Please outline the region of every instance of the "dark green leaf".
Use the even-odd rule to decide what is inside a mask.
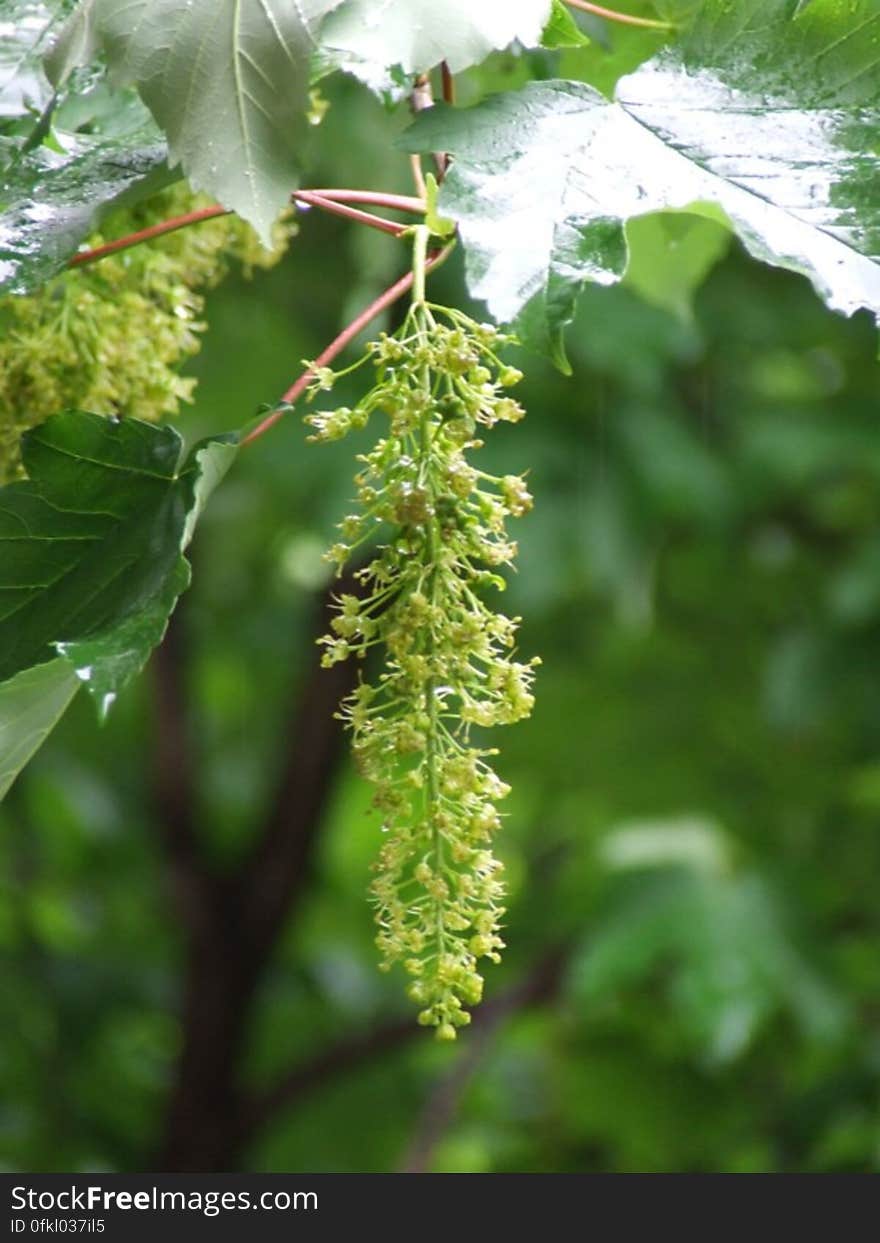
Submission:
[[[585,33],[580,29],[570,11],[561,0],[553,0],[551,12],[541,38],[541,46],[550,49],[554,49],[587,46],[590,41]]]
[[[0,682],[63,653],[102,706],[134,676],[161,635],[176,598],[188,582],[188,567],[181,554],[207,496],[229,466],[236,450],[230,441],[205,442],[180,466],[181,440],[175,430],[130,420],[116,421],[73,411],[55,416],[25,436],[22,456],[29,478],[0,490]]]

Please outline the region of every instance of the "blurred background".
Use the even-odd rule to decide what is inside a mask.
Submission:
[[[195,576],[160,654],[102,729],[81,697],[0,809],[0,1166],[22,1170],[489,1171],[863,1171],[880,1169],[880,911],[880,451],[875,330],[866,317],[846,321],[825,310],[803,279],[755,265],[710,222],[700,254],[677,248],[686,220],[647,221],[640,281],[586,293],[569,337],[572,378],[523,357],[526,422],[491,433],[484,460],[507,471],[529,470],[536,510],[516,525],[522,556],[504,606],[523,617],[522,652],[542,656],[534,718],[500,734],[502,776],[514,786],[500,848],[509,880],[508,954],[487,976],[487,1000],[456,1047],[438,1046],[416,1026],[399,978],[378,973],[366,890],[380,829],[331,718],[348,673],[318,671],[314,645],[329,584],[321,554],[350,498],[355,445],[310,446],[296,414],[244,454],[212,501],[192,551]],[[197,403],[179,421],[187,438],[240,425],[278,394],[354,313],[405,268],[395,242],[310,213],[282,266],[249,282],[232,277],[210,297]],[[354,83],[333,84],[309,183],[408,189],[408,166],[388,141],[403,123]],[[545,61],[499,57],[462,84],[462,98],[543,70]],[[466,304],[460,255],[431,280],[434,299]],[[625,40],[591,70],[604,88],[628,58]],[[689,309],[686,289],[710,268]]]

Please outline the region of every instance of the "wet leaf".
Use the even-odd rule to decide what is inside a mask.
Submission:
[[[179,594],[188,584],[189,570],[182,553],[207,496],[228,468],[237,449],[229,440],[204,442],[181,464],[181,439],[173,429],[129,420],[115,421],[82,412],[59,414],[24,436],[23,459],[29,478],[0,490],[0,682],[62,654],[103,708],[138,671],[161,636]]]
[[[115,207],[149,195],[175,179],[166,165],[166,149],[159,133],[136,99],[141,126],[121,134],[103,137],[65,135],[66,150],[62,155],[44,145],[22,156],[8,172],[0,191],[0,290],[15,293],[29,292],[61,271],[86,237],[97,228],[105,215]]]
[[[51,9],[41,0],[7,0],[0,12],[0,124],[26,115],[40,113],[53,94],[42,68],[41,59],[56,19]]]
[[[631,219],[626,226],[628,261],[623,283],[636,291],[646,302],[669,311],[683,321],[692,319],[692,298],[708,273],[727,252],[733,236],[725,222],[691,212],[662,212]]]
[[[645,213],[709,202],[722,210],[749,251],[762,260],[806,275],[830,307],[847,314],[864,307],[880,316],[880,210],[875,190],[880,174],[879,46],[869,32],[880,23],[880,10],[874,0],[815,0],[793,18],[791,4],[709,1],[679,48],[663,52],[618,83],[615,103],[580,82],[533,83],[464,112],[435,108],[420,117],[404,142],[416,151],[451,150],[457,157],[441,196],[440,210],[458,220],[466,248],[470,287],[500,321],[514,321],[523,337],[564,364],[562,333],[583,282],[616,283],[627,269],[624,223]]]
[[[590,40],[577,24],[571,12],[561,0],[553,0],[551,12],[542,34],[541,43],[544,48],[553,49],[588,46]]]

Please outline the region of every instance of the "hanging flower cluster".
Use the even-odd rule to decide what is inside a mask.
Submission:
[[[458,311],[416,301],[397,335],[382,335],[356,367],[373,362],[376,384],[357,406],[308,415],[313,440],[334,441],[379,413],[389,420],[388,433],[360,460],[357,509],[339,524],[341,538],[326,555],[341,570],[365,545],[375,549],[371,562],[356,573],[363,595],[342,594],[330,634],[323,639],[325,666],[382,645],[385,665],[375,681],[362,680],[339,713],[351,730],[359,770],[374,784],[385,836],[372,886],[384,970],[401,961],[410,978],[408,994],[420,1006],[419,1021],[447,1040],[471,1018],[465,1007],[479,1002],[483,985],[478,960],[499,961],[503,890],[500,865],[490,847],[501,820],[496,805],[510,790],[487,762],[496,752],[471,739],[473,729],[517,722],[532,711],[533,665],[515,660],[516,619],[494,612],[481,597],[484,590],[505,587],[498,570],[512,562],[518,550],[505,531],[508,517],[525,514],[532,502],[523,477],[487,475],[468,459],[481,429],[523,418],[523,407],[505,391],[522,377],[499,360],[497,351],[508,340],[492,325],[478,324]],[[334,372],[317,368],[310,396],[333,386]]]

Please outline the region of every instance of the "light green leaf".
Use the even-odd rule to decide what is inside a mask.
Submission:
[[[65,711],[80,686],[80,682],[70,665],[61,658],[25,671],[0,685],[0,801],[4,798],[18,774],[39,748]]]
[[[672,313],[685,322],[692,320],[692,298],[708,273],[728,250],[733,237],[729,227],[724,221],[690,211],[657,213],[631,219],[626,226],[628,261],[623,283],[633,289],[646,301]]]
[[[611,867],[642,870],[641,884],[633,887],[617,881],[604,917],[576,957],[571,976],[574,995],[587,1008],[634,986],[660,986],[666,991],[684,1030],[710,1061],[720,1065],[741,1056],[775,1014],[787,1011],[804,1031],[817,1041],[839,1038],[849,1018],[841,998],[815,970],[796,940],[779,896],[759,874],[734,872],[723,852],[723,838],[699,840],[696,821],[684,834],[681,825],[647,825],[609,846]]]
[[[492,50],[504,48],[517,39],[527,46],[538,46],[551,12],[551,0],[450,0],[442,4],[432,0],[347,0],[327,19],[320,35],[323,46],[346,52],[369,64],[387,67],[398,65],[407,73],[423,72],[445,60],[454,73],[483,60]]]
[[[555,49],[587,46],[591,41],[577,24],[571,12],[561,0],[553,0],[550,16],[542,33],[541,45],[548,49]]]
[[[115,0],[85,0],[53,54],[52,67],[60,74],[97,44],[105,51],[115,83],[135,83],[168,140],[172,162],[179,162],[193,187],[210,193],[252,223],[268,245],[273,222],[295,186],[299,149],[306,126],[311,55],[321,20],[341,0],[153,0],[131,0],[123,6]]]
[[[429,173],[425,176],[426,191],[425,196],[426,205],[425,216],[425,224],[434,236],[445,238],[451,237],[455,230],[455,222],[438,214],[437,207],[439,188],[437,181],[433,174]]]
[[[626,270],[625,222],[646,213],[710,202],[721,208],[748,250],[759,259],[806,275],[830,307],[847,314],[864,307],[880,316],[880,220],[878,135],[880,131],[880,46],[869,34],[880,22],[878,0],[815,0],[793,18],[788,0],[761,3],[708,0],[681,47],[658,55],[619,83],[615,103],[580,82],[534,83],[463,113],[436,108],[418,118],[406,145],[420,151],[451,150],[457,157],[440,197],[440,209],[458,220],[466,248],[470,288],[500,321],[515,322],[523,338],[563,360],[561,336],[583,282],[616,283]]]
[[[709,818],[691,815],[661,820],[630,821],[611,827],[598,844],[598,857],[602,865],[610,872],[660,867],[685,867],[697,874],[722,877],[731,871],[733,860],[730,840],[721,826]]]

